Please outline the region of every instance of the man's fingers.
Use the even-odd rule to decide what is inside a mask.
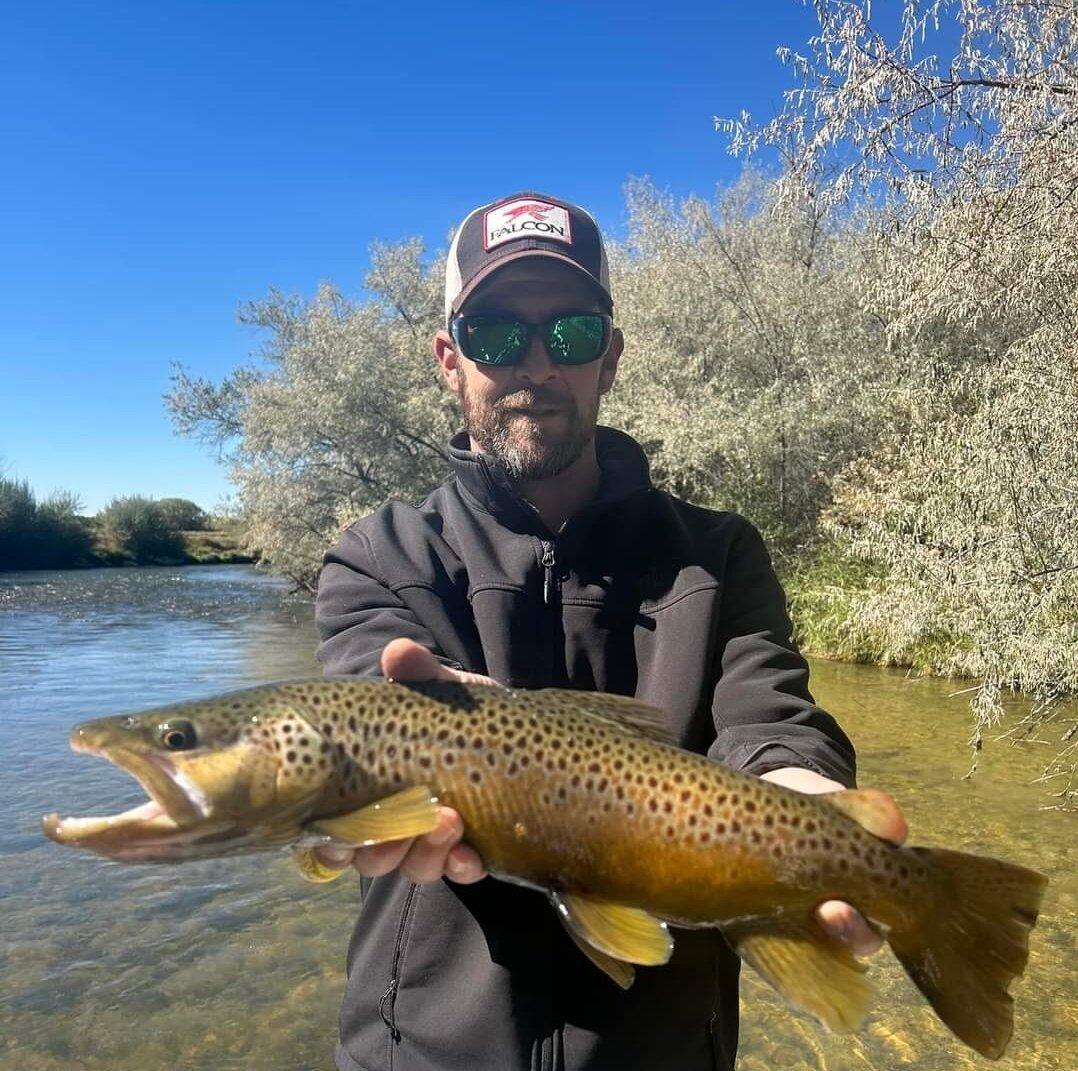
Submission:
[[[320,846],[315,849],[316,857],[325,865],[334,869],[342,869],[352,864],[364,876],[373,877],[382,876],[399,866],[412,844],[413,838],[353,849],[348,847],[332,845]]]
[[[866,956],[874,954],[882,947],[883,941],[879,933],[849,904],[842,901],[830,900],[817,907],[816,916],[824,929],[830,937],[844,945],[856,956]]]
[[[486,876],[486,872],[479,854],[470,846],[466,844],[458,844],[449,853],[446,865],[446,876],[452,881],[463,884],[470,884],[480,880]]]
[[[458,813],[447,807],[440,808],[439,825],[429,833],[415,839],[401,865],[402,874],[413,881],[422,883],[435,881],[445,873],[447,858],[451,849],[459,843],[463,834],[463,824]]]

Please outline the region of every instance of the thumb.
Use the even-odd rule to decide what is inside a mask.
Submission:
[[[493,679],[479,674],[454,669],[440,663],[429,649],[407,638],[399,638],[389,642],[383,650],[381,658],[382,673],[388,679],[405,682],[442,681],[469,684],[498,685]]]

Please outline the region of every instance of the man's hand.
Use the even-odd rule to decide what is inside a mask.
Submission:
[[[855,956],[872,955],[882,947],[883,941],[878,932],[849,903],[832,899],[823,903],[817,908],[816,915],[826,932],[834,939],[848,948]],[[844,790],[845,786],[810,770],[790,767],[778,769],[762,774],[761,778],[804,793],[813,794]],[[906,839],[907,829],[904,819],[899,818],[892,829],[886,831],[887,839],[899,845]]]
[[[373,877],[384,875],[399,867],[402,874],[413,882],[431,883],[444,876],[459,883],[474,883],[486,875],[478,852],[462,842],[463,825],[458,811],[442,806],[439,827],[423,836],[355,849],[328,847],[317,848],[317,855],[324,865],[338,869],[352,864],[362,875]],[[382,673],[388,679],[413,682],[433,680],[498,686],[494,679],[476,674],[454,670],[439,663],[428,649],[408,639],[401,638],[392,641],[384,648],[381,659]]]

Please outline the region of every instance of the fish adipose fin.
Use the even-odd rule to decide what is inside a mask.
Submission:
[[[431,831],[439,824],[439,802],[428,786],[417,786],[397,793],[350,813],[309,823],[305,828],[309,832],[327,837],[340,844],[361,847],[418,836]]]
[[[543,695],[579,708],[611,724],[615,727],[666,744],[673,744],[674,740],[667,726],[666,715],[659,709],[644,703],[632,697],[600,692],[593,692],[564,689],[545,689],[531,693],[541,701]]]
[[[819,926],[809,920],[783,919],[747,923],[723,928],[724,932],[741,958],[752,967],[794,1007],[810,1014],[836,1033],[849,1033],[859,1027],[867,1011],[872,994],[872,987],[864,975],[865,969],[848,951],[826,936]]]
[[[903,843],[907,833],[907,822],[894,800],[887,794],[878,790],[868,789],[864,790],[846,790],[821,794],[818,798],[829,803],[852,819],[873,835],[893,843]]]
[[[934,896],[926,897],[922,911],[905,926],[894,926],[888,935],[889,944],[904,968],[947,1026],[962,1040],[989,1059],[1001,1057],[1013,1032],[1013,1000],[1006,990],[1013,979],[1023,973],[1028,957],[1028,936],[1036,921],[1047,878],[1034,871],[997,860],[940,849],[911,848],[911,852],[933,871]]]
[[[644,965],[658,965],[668,962],[673,948],[673,940],[665,923],[642,910],[592,898],[573,893],[551,893],[551,900],[566,926],[574,936],[605,955],[619,961]]]

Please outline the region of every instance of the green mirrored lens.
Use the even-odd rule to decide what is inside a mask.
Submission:
[[[570,364],[587,363],[597,358],[602,352],[604,340],[604,321],[601,316],[581,314],[558,317],[550,322],[547,333],[548,347],[552,357],[561,363]]]
[[[526,344],[527,338],[526,328],[521,324],[514,321],[484,321],[475,319],[466,321],[464,329],[465,335],[463,341],[465,355],[474,360],[495,364],[514,363],[520,356]]]

